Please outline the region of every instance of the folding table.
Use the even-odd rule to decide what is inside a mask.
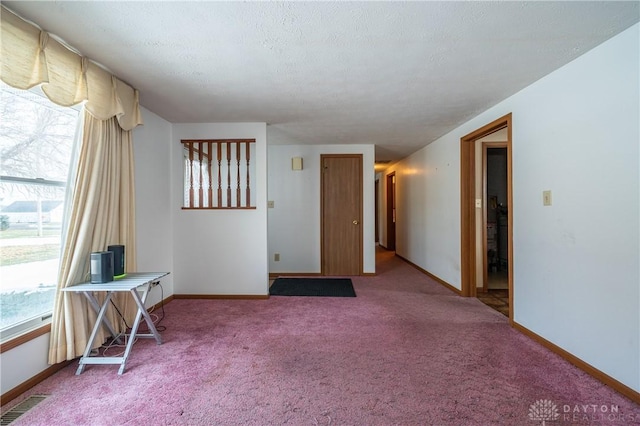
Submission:
[[[150,288],[159,282],[161,278],[169,274],[169,272],[145,272],[141,273],[128,273],[126,276],[113,281],[102,283],[93,283],[87,282],[75,285],[63,289],[61,291],[83,293],[98,315],[84,353],[80,360],[76,375],[82,374],[86,364],[120,364],[118,375],[123,374],[129,354],[136,338],[154,338],[159,346],[163,341],[146,309],[145,304]],[[114,292],[130,292],[138,308],[137,312],[123,356],[119,357],[90,356],[92,346],[101,324],[105,325],[115,340],[120,340],[109,319],[105,315],[112,296]],[[144,318],[151,333],[139,334],[138,329],[141,319]],[[101,306],[92,292],[105,292],[106,296]]]

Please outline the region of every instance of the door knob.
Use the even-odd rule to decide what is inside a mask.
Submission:
[[[355,225],[358,225],[359,221],[358,223],[358,220],[353,220],[353,222],[351,222]]]

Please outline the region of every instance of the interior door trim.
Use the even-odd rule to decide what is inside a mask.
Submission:
[[[476,262],[475,185],[476,180],[475,169],[475,155],[476,141],[498,130],[507,128],[507,194],[508,222],[508,270],[509,304],[509,322],[513,324],[514,313],[513,296],[513,216],[512,171],[512,114],[510,113],[460,138],[460,177],[461,235],[461,294],[466,297],[476,297]]]

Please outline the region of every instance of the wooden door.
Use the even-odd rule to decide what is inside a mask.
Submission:
[[[321,155],[321,266],[323,275],[362,275],[362,154],[331,155]]]

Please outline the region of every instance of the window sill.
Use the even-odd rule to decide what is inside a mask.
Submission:
[[[34,339],[51,331],[51,325],[50,323],[32,330],[25,333],[9,339],[7,341],[0,343],[0,354],[17,347]]]

